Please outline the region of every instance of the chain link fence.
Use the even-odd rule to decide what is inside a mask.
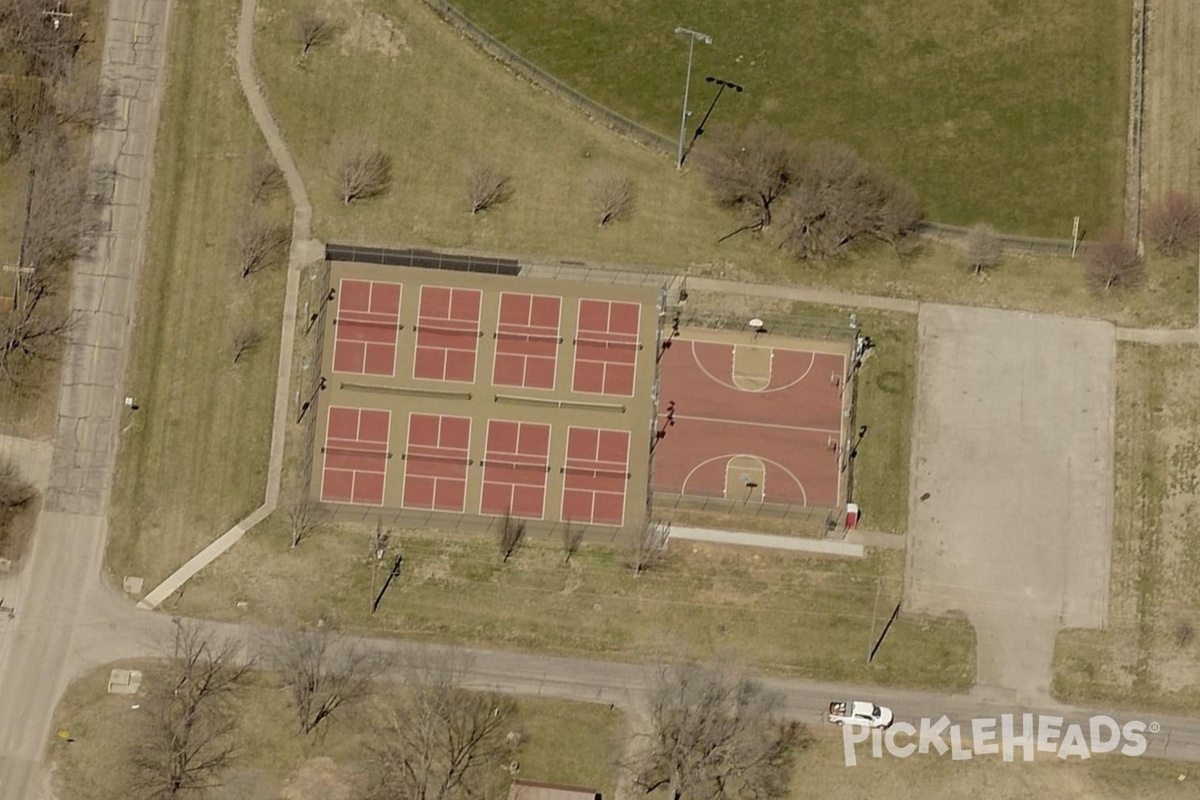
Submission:
[[[619,133],[650,147],[673,153],[677,144],[675,140],[635,122],[587,97],[523,57],[502,43],[445,0],[423,0],[426,4],[445,20],[473,41],[487,53],[521,76],[562,98],[595,120]]]

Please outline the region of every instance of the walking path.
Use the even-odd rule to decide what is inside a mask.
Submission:
[[[323,245],[311,239],[312,208],[301,177],[259,88],[253,66],[253,38],[256,0],[244,0],[237,29],[236,62],[239,81],[255,120],[265,138],[269,149],[284,175],[293,207],[293,226],[282,325],[268,473],[264,502],[247,517],[240,521],[193,557],[145,596],[138,604],[142,609],[154,609],[202,569],[238,542],[245,533],[267,517],[278,507],[286,436],[300,275],[305,266],[324,257]]]
[[[862,544],[833,540],[783,536],[754,533],[682,527],[673,525],[670,530],[670,538],[683,540],[801,552],[822,555],[860,558],[866,553]]]

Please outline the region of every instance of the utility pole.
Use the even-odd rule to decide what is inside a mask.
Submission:
[[[52,26],[56,31],[60,29],[62,20],[72,18],[74,13],[61,11],[62,6],[60,2],[57,10],[51,11],[43,11],[43,15],[51,19]]]
[[[685,87],[677,154],[677,169],[681,169],[684,158],[684,141],[686,133],[686,125],[689,112],[688,106],[694,50],[694,44],[698,40],[708,45],[713,43],[712,36],[682,27],[677,27],[674,32],[688,36],[689,46],[687,72],[685,78]]]

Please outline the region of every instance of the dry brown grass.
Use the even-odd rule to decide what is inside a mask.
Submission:
[[[201,0],[181,8],[172,20],[170,69],[158,143],[145,266],[142,270],[127,389],[141,407],[122,430],[107,558],[114,574],[143,576],[148,590],[261,502],[266,477],[285,272],[279,264],[243,279],[228,244],[252,204],[246,178],[247,157],[264,149],[236,81],[230,56],[230,34],[238,5],[234,0]],[[230,329],[243,323],[263,332],[263,342],[233,365],[229,340]],[[279,195],[255,212],[279,225],[288,219],[287,198]]]
[[[987,800],[1025,800],[1029,798],[1076,798],[1090,800],[1183,800],[1194,796],[1200,775],[1195,764],[1115,755],[1098,756],[1084,762],[1074,759],[1063,761],[1046,754],[1029,763],[1018,760],[1007,764],[998,756],[976,757],[966,761],[952,761],[950,755],[916,754],[901,760],[884,753],[882,759],[871,758],[869,745],[858,745],[856,767],[845,767],[841,735],[827,728],[818,728],[815,746],[799,758],[793,797],[816,800],[857,800],[884,796],[892,800],[960,800],[974,796]]]
[[[184,614],[273,625],[311,624],[320,617],[345,628],[385,635],[627,661],[653,661],[687,655],[703,659],[722,652],[764,671],[819,679],[965,689],[974,677],[974,636],[966,621],[902,615],[873,665],[865,663],[878,593],[880,609],[893,607],[900,590],[904,554],[882,551],[862,560],[835,560],[796,554],[676,542],[668,564],[635,577],[620,548],[585,544],[566,566],[558,537],[532,536],[507,564],[502,564],[492,537],[448,532],[397,530],[391,535],[392,551],[404,554],[403,568],[375,615],[371,615],[373,559],[369,558],[373,524],[343,527],[318,534],[291,551],[285,522],[272,516],[163,605]],[[376,574],[380,581],[392,561],[389,553]]]
[[[1144,177],[1145,198],[1148,202],[1174,189],[1194,193],[1200,188],[1200,152],[1196,149],[1200,136],[1200,119],[1194,111],[1200,103],[1200,50],[1194,44],[1200,37],[1200,5],[1192,0],[1156,0],[1151,3],[1146,42],[1144,150],[1146,170]]]
[[[1194,578],[1200,568],[1200,543],[1194,533],[1200,522],[1200,482],[1195,469],[1200,450],[1200,353],[1194,347],[1156,347],[1121,344],[1118,351],[1116,473],[1115,516],[1108,625],[1105,631],[1065,631],[1060,635],[1056,656],[1055,692],[1065,700],[1083,703],[1110,703],[1200,714],[1200,645],[1186,632],[1200,624],[1200,588]]]
[[[316,232],[327,240],[392,245],[420,245],[648,268],[711,274],[735,273],[755,281],[826,287],[909,298],[1104,317],[1129,324],[1184,326],[1195,324],[1196,278],[1192,265],[1170,260],[1150,264],[1146,286],[1098,299],[1087,290],[1080,261],[1012,257],[981,281],[962,269],[960,255],[950,248],[928,245],[915,257],[902,259],[887,247],[870,248],[845,262],[803,264],[781,252],[772,236],[740,235],[720,245],[716,239],[739,226],[737,218],[717,207],[696,171],[676,172],[672,159],[629,142],[601,128],[546,93],[512,76],[441,22],[418,0],[389,0],[372,11],[404,44],[393,49],[353,45],[347,36],[334,47],[311,53],[305,69],[297,68],[289,26],[279,24],[301,0],[267,0],[260,8],[256,38],[257,65],[268,97],[312,196]],[[325,153],[328,145],[348,124],[369,130],[393,159],[397,185],[405,188],[358,207],[341,205]],[[619,225],[598,227],[588,204],[587,176],[599,163],[614,165],[637,179],[638,212]],[[512,176],[513,199],[484,216],[467,214],[462,195],[461,164],[472,153],[486,154]],[[349,3],[341,10],[351,25],[362,10]]]
[[[233,767],[223,776],[225,785],[211,794],[212,798],[278,797],[287,800],[309,800],[326,796],[310,793],[322,785],[345,786],[361,762],[371,734],[369,710],[333,719],[324,736],[305,739],[295,734],[294,712],[272,676],[258,673],[240,698],[238,726],[235,735],[241,744]],[[144,694],[155,679],[153,661],[109,665],[87,674],[71,685],[56,711],[50,752],[57,800],[120,800],[139,795],[128,792],[127,758],[138,742],[130,737],[133,720],[149,708],[133,708],[145,702]],[[622,714],[607,706],[532,698],[520,699],[514,729],[522,731],[524,744],[518,754],[521,778],[593,786],[609,797],[616,782],[615,768],[621,745]],[[110,695],[105,692],[110,669],[115,665],[144,670],[143,695]],[[374,702],[385,702],[401,689],[386,683]]]

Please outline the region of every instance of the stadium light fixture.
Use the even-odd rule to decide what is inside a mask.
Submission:
[[[686,133],[687,118],[689,114],[688,103],[695,42],[700,41],[710,46],[713,42],[712,37],[706,34],[680,26],[675,28],[675,33],[688,36],[689,52],[682,112],[677,154],[677,169],[681,169],[684,157],[684,140]]]

